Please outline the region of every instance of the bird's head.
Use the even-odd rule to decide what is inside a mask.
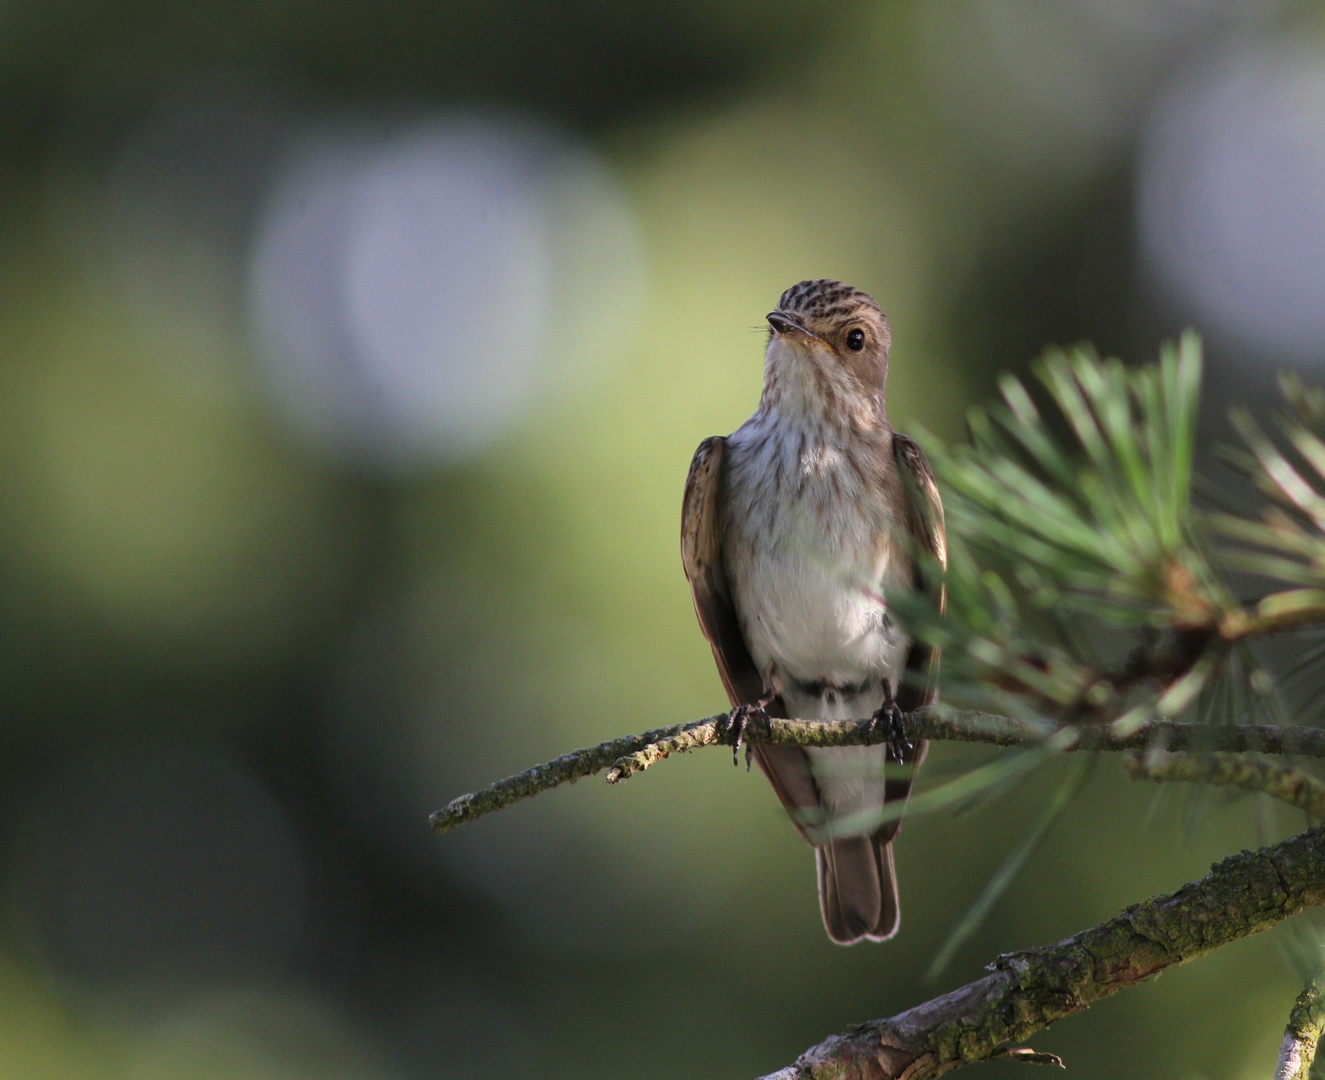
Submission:
[[[811,411],[826,409],[854,411],[882,409],[892,334],[886,317],[872,297],[858,289],[830,279],[804,280],[783,292],[776,309],[767,315],[770,332],[766,355],[765,395],[778,398],[782,406]]]

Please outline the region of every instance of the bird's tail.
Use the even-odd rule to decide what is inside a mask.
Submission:
[[[864,939],[879,941],[888,939],[897,932],[899,921],[898,892],[894,870],[890,829],[873,835],[837,838],[816,849],[820,901],[823,920],[830,939],[839,944],[850,945]]]

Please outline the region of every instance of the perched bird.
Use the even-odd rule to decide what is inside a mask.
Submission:
[[[788,288],[770,314],[762,394],[757,411],[732,436],[707,438],[698,447],[687,478],[682,515],[682,557],[701,628],[709,641],[737,720],[752,708],[785,717],[825,720],[873,717],[892,726],[889,744],[825,749],[755,745],[751,749],[798,829],[816,851],[821,912],[830,939],[841,944],[888,939],[899,925],[892,847],[901,819],[879,822],[885,803],[906,799],[927,744],[908,745],[899,738],[898,715],[933,700],[934,649],[909,639],[887,610],[886,593],[896,586],[940,591],[946,551],[942,506],[932,472],[917,442],[891,429],[884,409],[891,337],[888,321],[872,297],[833,280],[806,280]],[[885,761],[912,768],[885,771]]]

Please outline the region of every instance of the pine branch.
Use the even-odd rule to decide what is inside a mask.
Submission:
[[[1308,1080],[1322,1033],[1325,1029],[1325,1004],[1322,1000],[1321,976],[1312,978],[1295,1001],[1281,1047],[1274,1080]]]
[[[1317,819],[1325,819],[1325,783],[1295,767],[1281,765],[1252,755],[1184,754],[1153,750],[1143,753],[1131,752],[1124,758],[1124,767],[1133,778],[1160,781],[1187,781],[1240,787],[1246,790],[1263,792],[1303,809]]]
[[[1124,736],[1115,736],[1108,725],[1056,728],[983,712],[926,708],[903,716],[903,726],[909,741],[938,740],[987,743],[1007,747],[1038,747],[1052,741],[1055,748],[1069,750],[1141,750],[1157,743],[1172,751],[1289,753],[1325,758],[1325,730],[1292,726],[1199,724],[1158,721]],[[620,782],[675,753],[709,745],[734,745],[738,734],[727,713],[680,725],[648,731],[572,752],[454,800],[431,816],[433,830],[442,833],[559,785],[607,770],[609,783]],[[751,718],[740,735],[746,741],[777,745],[824,746],[866,745],[885,741],[887,733],[868,719],[832,722]]]
[[[1226,858],[1213,866],[1210,874],[1168,896],[1136,904],[1114,918],[1053,945],[1002,955],[983,978],[890,1018],[861,1024],[810,1049],[793,1065],[768,1076],[767,1080],[924,1080],[965,1064],[1016,1054],[1009,1046],[1103,998],[1243,937],[1263,931],[1308,908],[1325,904],[1325,828],[1316,828],[1272,846]],[[1301,1031],[1320,1030],[1304,1024]]]

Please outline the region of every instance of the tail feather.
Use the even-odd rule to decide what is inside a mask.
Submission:
[[[821,911],[828,935],[836,944],[849,945],[864,939],[883,941],[897,933],[899,922],[898,892],[894,871],[891,837],[881,834],[839,838],[816,850]]]

